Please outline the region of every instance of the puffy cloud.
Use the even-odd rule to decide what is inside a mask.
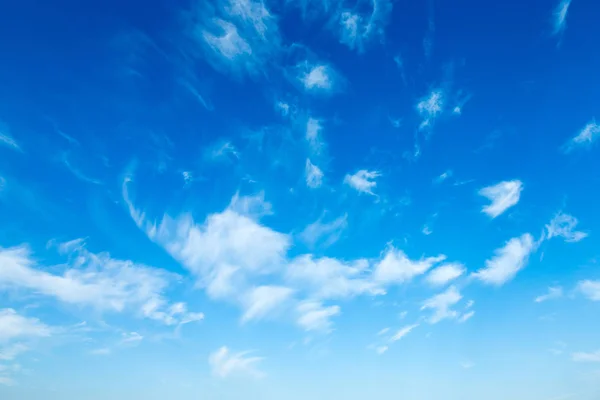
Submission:
[[[279,286],[259,286],[248,291],[243,300],[245,311],[242,317],[242,322],[264,318],[271,315],[276,311],[281,310],[290,299],[293,294],[293,290],[287,287]]]
[[[374,295],[385,293],[381,287],[370,279],[367,260],[358,260],[351,263],[342,262],[336,259],[327,257],[315,258],[311,255],[303,255],[292,260],[287,267],[286,278],[291,284],[302,288],[309,292],[312,297],[324,299],[353,297],[365,293]]]
[[[577,283],[577,290],[581,292],[584,296],[593,301],[600,301],[600,280],[592,281],[594,280],[584,280]]]
[[[263,361],[263,357],[250,356],[251,351],[247,351],[236,353],[232,353],[228,347],[223,346],[214,352],[210,354],[208,361],[213,374],[220,378],[225,378],[231,375],[244,375],[259,378],[265,375],[263,372],[257,369],[256,365]]]
[[[204,316],[200,313],[189,313],[183,305],[174,310],[162,294],[172,280],[178,277],[163,270],[148,267],[131,262],[111,258],[107,253],[95,254],[86,250],[79,239],[59,246],[61,252],[72,252],[72,260],[62,274],[54,274],[36,267],[28,248],[24,246],[0,250],[0,288],[13,288],[32,291],[37,294],[53,297],[62,302],[82,306],[89,306],[102,311],[120,312],[130,310],[142,317],[153,319],[168,325],[174,325],[186,319],[199,320]]]
[[[298,325],[307,331],[318,331],[326,333],[330,332],[332,329],[332,323],[330,319],[340,313],[340,307],[336,305],[327,307],[323,306],[322,302],[316,301],[308,300],[300,303],[297,307],[298,318],[297,321]]]
[[[503,247],[496,250],[494,257],[486,261],[485,267],[472,274],[476,278],[487,284],[499,286],[514,278],[519,271],[526,266],[530,254],[535,250],[536,246],[532,236],[528,233],[521,236],[510,239]]]
[[[339,90],[341,85],[341,79],[337,72],[330,66],[326,64],[318,63],[313,64],[307,61],[306,61],[297,65],[298,74],[297,78],[303,86],[306,91],[310,93],[321,94],[330,94]]]
[[[562,287],[549,287],[547,293],[543,295],[538,296],[533,300],[537,303],[540,303],[545,301],[559,298],[563,296],[563,291]]]
[[[549,239],[555,237],[562,237],[567,242],[577,242],[584,239],[589,235],[585,232],[579,231],[575,231],[575,229],[578,224],[578,220],[573,216],[559,212],[554,217],[548,225],[546,225],[547,238]]]
[[[390,247],[385,253],[384,257],[375,265],[374,276],[375,281],[383,283],[402,283],[410,281],[415,277],[423,274],[428,271],[431,267],[444,260],[447,256],[441,255],[434,257],[422,258],[419,260],[412,260],[401,250]]]
[[[47,337],[51,335],[51,328],[35,318],[30,318],[20,315],[13,309],[10,308],[0,309],[0,343],[6,343],[13,340],[21,338]],[[4,350],[2,359],[11,359],[15,356],[17,352],[22,352],[23,348],[13,348],[12,349]],[[0,265],[3,265],[2,261],[0,261]]]
[[[444,285],[453,280],[461,276],[465,271],[465,269],[463,265],[459,263],[449,263],[438,267],[433,270],[428,274],[426,279],[429,284],[436,286],[440,286]]]
[[[375,178],[379,177],[380,173],[376,171],[360,170],[352,175],[347,174],[344,179],[344,183],[350,186],[356,190],[360,192],[369,194],[374,195],[373,190],[376,186]]]
[[[566,20],[571,0],[562,0],[556,7],[553,13],[553,21],[552,19],[553,27],[553,34],[556,35],[561,34],[565,30],[566,26]]]
[[[517,180],[513,180],[511,181],[504,181],[494,185],[483,188],[479,191],[480,195],[490,200],[491,204],[483,207],[482,212],[488,214],[491,218],[495,218],[505,212],[509,208],[517,204],[520,198],[520,195],[523,189],[522,181]]]
[[[456,319],[460,314],[456,311],[451,309],[452,306],[459,302],[462,298],[462,296],[456,287],[451,286],[444,292],[436,295],[425,301],[420,310],[433,309],[433,315],[428,320],[429,323],[434,324],[446,319]]]
[[[569,152],[575,149],[587,147],[588,148],[600,138],[600,125],[597,124],[595,120],[592,120],[576,135],[568,141],[564,147],[565,152]]]
[[[347,219],[347,214],[345,214],[329,222],[324,222],[322,217],[309,225],[300,233],[300,237],[308,246],[313,247],[319,244],[326,248],[336,242],[340,237],[342,233],[348,226]]]
[[[322,170],[311,162],[310,159],[307,159],[305,169],[306,183],[308,187],[314,189],[320,187],[322,184],[324,174],[323,174]]]
[[[404,327],[398,330],[390,339],[391,343],[397,341],[401,339],[407,335],[413,330],[420,325],[418,324],[413,324]]]

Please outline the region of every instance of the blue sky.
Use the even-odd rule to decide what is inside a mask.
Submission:
[[[351,1],[307,0],[269,1],[251,0],[119,2],[58,0],[41,2],[4,2],[0,7],[0,219],[0,396],[4,399],[74,398],[81,399],[307,399],[392,397],[410,400],[465,399],[591,400],[600,397],[600,273],[598,191],[600,181],[599,70],[600,5],[583,0],[517,2],[368,0]]]

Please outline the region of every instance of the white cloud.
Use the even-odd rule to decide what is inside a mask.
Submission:
[[[305,137],[311,148],[314,153],[319,153],[323,147],[323,143],[320,137],[320,133],[323,128],[320,120],[312,117],[309,117],[307,121],[306,128],[306,133]]]
[[[267,8],[264,2],[260,0],[230,0],[222,2],[214,9],[199,1],[189,14],[187,31],[190,38],[204,50],[204,57],[215,69],[220,70],[230,71],[237,75],[245,74],[256,75],[264,72],[264,68],[275,59],[279,50],[280,36],[276,21]]]
[[[383,354],[389,349],[387,345],[386,347],[385,345],[383,346],[379,346],[375,348],[375,352],[379,355],[381,355]]]
[[[452,177],[453,173],[453,171],[452,170],[448,170],[446,171],[434,179],[434,183],[439,184]]]
[[[421,258],[420,260],[410,260],[405,253],[401,250],[391,247],[387,249],[382,260],[375,265],[374,276],[375,281],[383,283],[402,283],[410,281],[415,277],[423,274],[436,264],[442,261],[446,258],[443,254],[436,257]]]
[[[120,344],[125,345],[136,345],[140,343],[144,338],[143,336],[136,332],[125,332],[123,333],[122,334],[122,338],[120,342]]]
[[[566,26],[566,20],[571,0],[562,0],[556,7],[553,13],[553,34],[556,35],[561,33],[565,30]]]
[[[309,225],[300,233],[299,237],[310,247],[315,247],[317,244],[323,247],[327,247],[337,242],[341,235],[348,225],[347,220],[348,216],[345,214],[329,222],[323,222],[323,216]]]
[[[297,310],[299,316],[297,320],[298,325],[307,331],[318,331],[326,333],[330,332],[332,329],[332,323],[330,319],[334,316],[340,314],[340,307],[336,305],[327,307],[324,307],[321,302],[309,300],[302,302],[298,305]]]
[[[503,247],[496,250],[494,257],[486,261],[485,267],[472,274],[476,278],[487,284],[495,285],[499,286],[514,278],[519,271],[526,266],[530,254],[535,250],[536,246],[532,236],[528,233],[521,236],[510,239]]]
[[[306,91],[314,93],[331,93],[338,90],[341,83],[340,78],[335,70],[331,66],[324,64],[311,64],[307,61],[298,65],[297,68],[299,71],[298,79],[302,84]]]
[[[433,309],[433,315],[428,320],[429,323],[434,324],[446,319],[453,319],[458,317],[460,313],[450,308],[462,299],[462,296],[455,286],[451,286],[446,291],[432,297],[424,302],[420,310]]]
[[[600,125],[597,124],[595,120],[592,120],[576,135],[572,138],[567,143],[564,147],[564,151],[568,152],[577,148],[589,147],[600,138]]]
[[[208,159],[215,160],[227,160],[231,161],[235,159],[239,159],[240,155],[236,148],[230,141],[226,140],[221,140],[216,143],[207,149],[206,156]]]
[[[306,179],[306,183],[309,188],[319,188],[322,184],[324,174],[323,174],[322,170],[311,162],[309,158],[306,161],[305,171]]]
[[[600,349],[599,351],[587,353],[585,352],[577,352],[572,354],[572,360],[576,362],[596,362],[600,363]]]
[[[383,40],[384,29],[388,22],[390,14],[392,10],[392,2],[388,0],[371,0],[372,8],[370,13],[359,13],[356,8],[352,10],[342,10],[337,17],[337,28],[341,43],[346,45],[351,49],[356,49],[359,53],[364,51],[367,44],[379,35]]]
[[[5,361],[11,361],[15,359],[18,355],[29,350],[29,347],[22,343],[14,343],[0,348],[0,360]]]
[[[459,277],[465,272],[465,268],[462,264],[458,263],[449,263],[438,267],[433,270],[428,274],[426,279],[429,284],[436,286],[442,286]]]
[[[577,289],[585,296],[589,299],[593,301],[600,301],[600,280],[595,281],[591,280],[584,280],[577,283]]]
[[[327,257],[315,258],[311,255],[302,255],[291,260],[287,267],[286,278],[288,282],[309,292],[312,297],[321,299],[346,298],[366,293],[372,295],[383,294],[384,290],[373,281],[368,273],[368,260],[359,260],[349,263]]]
[[[373,190],[376,186],[375,178],[379,177],[380,173],[376,171],[360,170],[352,175],[347,174],[344,179],[344,183],[350,186],[356,190],[360,192],[369,194],[374,195]]]
[[[21,149],[18,143],[9,135],[0,131],[0,145],[3,145],[12,149],[12,150],[21,151]]]
[[[83,306],[90,306],[102,311],[121,312],[127,310],[131,310],[140,316],[156,320],[169,325],[178,324],[181,319],[188,318],[200,319],[202,314],[190,313],[186,311],[179,313],[172,312],[168,309],[169,303],[161,294],[176,276],[165,271],[148,267],[131,262],[111,258],[107,253],[95,254],[88,251],[81,244],[78,246],[68,246],[66,250],[73,251],[70,265],[60,274],[54,274],[37,268],[27,247],[23,246],[14,248],[0,250],[0,287],[28,290],[38,295],[49,296],[66,303]],[[69,243],[81,243],[79,240]]]
[[[111,354],[112,352],[113,351],[109,348],[105,347],[103,348],[99,348],[91,350],[90,353],[91,355],[100,356],[106,356]]]
[[[559,298],[563,296],[563,291],[562,287],[549,287],[547,293],[543,295],[538,296],[533,300],[537,303],[540,303],[545,301]]]
[[[223,346],[214,352],[210,354],[208,361],[213,374],[220,378],[225,378],[229,376],[244,375],[248,375],[257,378],[265,376],[263,372],[257,369],[256,365],[261,362],[265,358],[250,356],[251,351],[247,351],[236,353],[232,353],[227,347]]]
[[[398,330],[390,339],[391,343],[397,341],[401,339],[408,334],[414,329],[420,325],[418,324],[413,324],[404,327]]]
[[[293,294],[293,290],[287,287],[279,286],[259,286],[248,291],[244,298],[243,303],[245,310],[241,320],[244,322],[261,319],[273,315],[274,312],[282,310]]]
[[[419,100],[416,106],[419,115],[423,118],[419,128],[421,130],[427,129],[431,127],[436,119],[442,114],[445,106],[445,97],[444,92],[440,89],[434,89],[427,95]]]
[[[377,336],[380,336],[386,334],[388,331],[389,333],[390,328],[388,327],[381,329],[377,334]]]
[[[464,323],[475,315],[475,311],[470,311],[468,312],[463,314],[459,317],[458,322],[460,323]]]
[[[460,363],[460,366],[464,369],[470,369],[474,367],[476,365],[473,362],[469,361],[464,361]]]
[[[483,207],[482,212],[488,214],[491,218],[495,218],[500,215],[508,209],[518,203],[523,187],[522,182],[518,180],[513,180],[511,181],[504,181],[494,185],[483,188],[479,191],[480,195],[490,200],[491,204]]]
[[[547,237],[549,239],[555,237],[562,237],[567,242],[577,242],[584,239],[589,235],[585,232],[579,231],[575,231],[575,229],[578,224],[578,220],[573,216],[559,212],[554,217],[548,225],[546,225]]]
[[[8,308],[0,309],[0,343],[6,343],[15,339],[22,338],[47,337],[51,335],[51,328],[35,318],[30,318],[19,315],[14,309]],[[0,260],[0,265],[4,264]]]

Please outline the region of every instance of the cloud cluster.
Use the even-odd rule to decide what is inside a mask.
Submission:
[[[203,314],[189,312],[184,303],[171,303],[164,297],[163,293],[176,276],[165,271],[126,261],[111,258],[108,253],[94,254],[85,249],[82,239],[61,244],[58,249],[71,255],[69,263],[62,273],[51,273],[37,265],[26,246],[4,249],[0,249],[0,289],[14,289],[26,291],[32,294],[53,298],[64,303],[82,307],[90,307],[100,311],[119,313],[129,311],[139,317],[148,318],[167,325],[174,325],[202,319]]]

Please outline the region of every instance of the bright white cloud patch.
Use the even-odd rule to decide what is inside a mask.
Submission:
[[[462,264],[458,263],[450,263],[438,267],[433,270],[428,274],[426,279],[428,283],[434,286],[442,286],[459,277],[465,272],[465,268]]]
[[[589,235],[585,232],[574,230],[578,224],[578,220],[573,216],[559,212],[551,221],[546,227],[547,238],[549,239],[555,237],[562,237],[567,242],[577,242],[584,239]]]
[[[343,232],[348,227],[347,218],[347,214],[345,214],[329,222],[324,222],[323,217],[307,226],[300,234],[300,238],[310,247],[314,247],[319,244],[323,247],[327,247],[337,242]]]
[[[320,137],[320,133],[323,127],[320,120],[309,116],[306,126],[306,139],[311,149],[315,153],[319,153],[323,147],[323,144]]]
[[[376,186],[375,178],[379,177],[380,173],[376,171],[360,170],[352,175],[346,175],[343,182],[350,186],[356,190],[360,192],[369,194],[374,195],[373,190]]]
[[[585,296],[589,299],[593,301],[600,301],[600,280],[592,281],[594,280],[585,280],[578,282],[577,289]]]
[[[444,292],[434,296],[424,302],[420,310],[425,310],[429,309],[434,312],[428,320],[429,323],[434,324],[446,319],[454,319],[458,317],[460,313],[450,308],[462,299],[462,296],[456,287],[451,286]]]
[[[441,255],[434,257],[423,258],[419,260],[412,260],[401,250],[390,247],[385,253],[382,260],[375,265],[374,276],[375,281],[383,283],[402,283],[410,281],[415,277],[423,274],[428,271],[431,267],[444,260],[447,256]]]
[[[549,287],[547,293],[543,295],[536,297],[534,301],[537,303],[539,303],[550,300],[557,299],[563,296],[563,289],[560,287]]]
[[[496,250],[494,257],[486,261],[485,267],[472,274],[474,277],[487,284],[499,286],[513,279],[520,270],[525,267],[531,253],[535,250],[536,246],[532,236],[528,233],[518,237],[510,239],[502,248]]]
[[[339,83],[339,78],[333,68],[325,64],[311,64],[307,62],[304,62],[297,67],[300,72],[298,78],[306,91],[314,93],[330,93],[337,90]]]
[[[320,187],[322,184],[324,174],[321,169],[312,163],[309,158],[306,161],[305,169],[306,183],[308,187],[314,189]]]
[[[600,138],[600,125],[597,124],[595,120],[592,120],[576,135],[571,139],[567,143],[564,148],[566,152],[579,148],[588,148]]]
[[[251,351],[247,351],[236,353],[232,353],[228,347],[223,346],[214,352],[210,354],[208,361],[213,374],[220,378],[225,378],[230,376],[243,375],[258,378],[263,377],[265,374],[256,367],[264,359],[261,357],[251,356],[252,352]]]
[[[480,195],[490,200],[491,204],[483,207],[482,211],[492,218],[495,218],[505,212],[509,208],[517,204],[520,198],[521,193],[523,189],[523,185],[521,181],[517,180],[513,180],[511,181],[504,181],[494,185],[483,188],[479,192]]]
[[[553,13],[553,34],[556,35],[561,34],[565,30],[566,26],[566,21],[569,8],[571,0],[562,0],[556,7]]]
[[[71,264],[64,268],[62,274],[53,274],[38,267],[32,258],[27,247],[23,246],[9,249],[0,249],[0,288],[5,287],[28,291],[34,294],[52,297],[66,303],[92,307],[101,311],[122,312],[128,310],[140,316],[156,320],[168,325],[177,324],[184,320],[200,320],[204,316],[200,313],[191,313],[186,310],[184,305],[170,305],[162,293],[176,276],[165,271],[148,267],[131,262],[111,258],[107,253],[95,254],[89,252],[83,246],[82,241],[72,241],[72,246],[58,247],[64,251],[72,252],[73,257]]]
[[[434,89],[426,96],[420,99],[416,106],[418,112],[422,119],[419,129],[424,130],[430,128],[434,122],[443,112],[445,105],[445,97],[444,92],[440,89]]]
[[[332,325],[331,318],[339,314],[340,314],[340,307],[336,305],[327,307],[323,306],[322,302],[314,301],[304,301],[298,305],[297,309],[298,317],[297,322],[300,327],[307,331],[318,331],[326,333],[332,331]]]
[[[398,330],[390,339],[391,343],[397,341],[401,339],[407,335],[413,330],[420,325],[418,324],[413,324],[404,327]]]
[[[47,337],[51,335],[51,328],[41,322],[35,318],[30,318],[19,315],[14,309],[8,308],[0,309],[0,344],[3,344],[15,339],[23,338],[42,337]],[[2,357],[9,360],[11,358],[16,354],[9,354]],[[4,264],[0,260],[0,265]]]

